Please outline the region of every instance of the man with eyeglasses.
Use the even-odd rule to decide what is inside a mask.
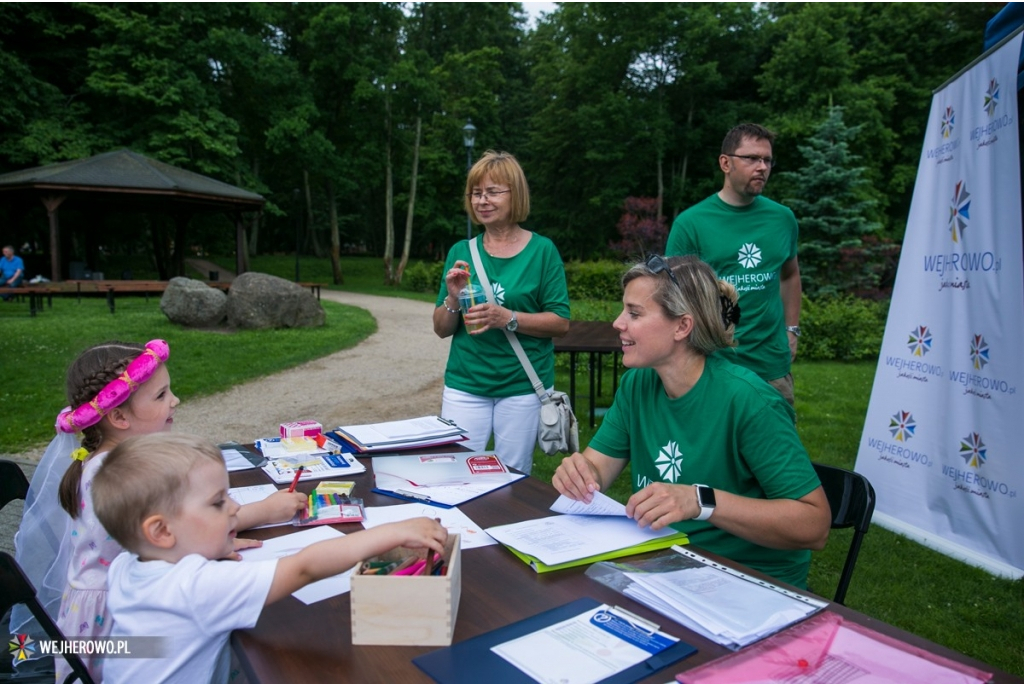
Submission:
[[[752,370],[778,390],[792,406],[794,402],[791,362],[796,357],[802,292],[797,255],[798,226],[793,211],[761,195],[775,162],[772,147],[775,133],[757,124],[745,123],[730,130],[723,142],[718,162],[725,178],[722,190],[686,210],[676,218],[669,236],[665,255],[695,254],[714,268],[720,278],[733,284],[738,292],[741,317],[736,329],[737,347],[723,352],[736,363]]]

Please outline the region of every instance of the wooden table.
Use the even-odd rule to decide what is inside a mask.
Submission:
[[[410,661],[436,647],[355,646],[351,644],[349,594],[306,606],[291,596],[266,608],[254,629],[234,632],[231,645],[251,682],[311,683],[433,682]],[[661,625],[663,630],[697,647],[698,653],[654,675],[647,682],[669,682],[678,671],[690,669],[726,654],[727,650],[584,575],[586,566],[539,575],[500,545],[464,551],[462,563],[463,580],[461,601],[453,641],[459,642],[586,596],[624,608]],[[530,477],[459,507],[482,528],[550,515],[548,508],[557,496],[552,486]],[[829,609],[863,625],[950,658],[994,673],[994,682],[1017,682],[1019,678],[839,605],[831,604]],[[400,505],[401,501],[372,493],[372,467],[366,459],[367,473],[350,478],[357,483],[354,496],[363,498],[366,506]],[[261,470],[231,473],[232,486],[252,485],[270,482]],[[246,537],[267,538],[295,531],[287,526],[246,532]],[[362,529],[357,523],[335,527],[347,533]],[[307,491],[316,483],[306,482],[299,487]]]
[[[554,338],[554,353],[568,352],[570,356],[570,401],[575,411],[576,405],[576,370],[578,353],[589,353],[590,410],[589,415],[591,429],[595,424],[595,414],[596,392],[600,393],[602,354],[613,354],[613,394],[617,388],[618,356],[621,351],[619,332],[614,329],[611,323],[596,321],[571,321],[568,334],[561,338]],[[594,380],[595,366],[598,370],[596,387]]]

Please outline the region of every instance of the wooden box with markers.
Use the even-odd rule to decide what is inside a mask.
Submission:
[[[446,646],[451,644],[461,596],[461,560],[460,535],[449,536],[444,555],[438,558],[421,550],[398,548],[363,562],[352,576],[350,596],[352,643],[358,645]]]

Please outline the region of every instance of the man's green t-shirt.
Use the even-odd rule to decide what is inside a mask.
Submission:
[[[533,232],[520,254],[507,258],[492,257],[483,249],[482,234],[476,236],[479,253],[498,304],[514,311],[528,313],[552,312],[566,319],[571,318],[564,266],[554,242]],[[482,397],[509,397],[534,393],[531,383],[503,331],[491,329],[481,334],[469,335],[460,317],[460,321],[453,336],[445,376],[445,383],[448,387]],[[539,378],[547,388],[554,385],[554,347],[552,338],[540,338],[517,332],[518,337]],[[450,249],[444,268],[445,273],[452,268],[457,259],[471,264],[471,283],[479,284],[467,240],[461,240]],[[441,307],[448,293],[446,284],[442,280],[435,306]]]
[[[656,482],[683,484],[701,484],[746,497],[765,499],[800,499],[821,485],[795,430],[793,411],[779,393],[753,373],[718,356],[708,357],[701,378],[689,392],[675,400],[669,398],[656,371],[648,368],[629,370],[623,377],[613,403],[589,446],[611,458],[630,458],[633,492]],[[671,526],[686,533],[694,544],[799,587],[805,587],[811,555],[809,550],[776,550],[757,545],[715,527],[710,521],[686,520]]]
[[[728,204],[715,194],[681,213],[674,222],[666,249],[666,255],[695,255],[712,266],[719,278],[733,284],[738,293],[741,316],[734,336],[739,346],[719,352],[735,363],[752,370],[767,382],[783,377],[790,373],[791,359],[780,289],[781,265],[797,256],[798,227],[793,211],[760,195],[750,205],[739,207]]]

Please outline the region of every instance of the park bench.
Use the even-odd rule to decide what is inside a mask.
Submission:
[[[52,309],[52,295],[75,295],[80,303],[82,294],[104,294],[111,313],[115,313],[115,294],[143,294],[148,302],[150,294],[157,293],[162,294],[166,289],[169,281],[151,280],[70,280],[60,283],[49,283],[21,287],[10,293],[15,296],[28,296],[31,316],[42,310],[43,296],[47,298],[48,305]],[[320,300],[322,283],[298,282],[301,287],[308,288]],[[209,281],[207,285],[218,289],[226,293],[230,289],[231,281]]]

